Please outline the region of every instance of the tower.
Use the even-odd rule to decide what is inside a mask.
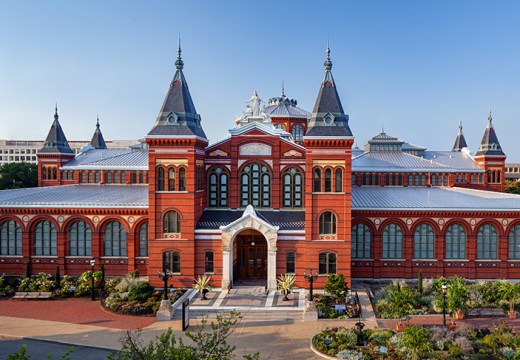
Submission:
[[[467,148],[467,144],[464,136],[462,130],[463,129],[462,122],[460,122],[459,126],[459,130],[453,147],[452,150],[454,152],[462,152],[460,151],[464,148]]]
[[[500,191],[504,191],[505,181],[504,177],[505,171],[505,164],[506,156],[502,149],[494,129],[492,122],[491,110],[488,116],[488,123],[478,150],[474,158],[478,165],[487,171],[484,177],[485,190]]]
[[[90,145],[97,149],[107,149],[107,147],[104,139],[100,129],[99,119],[98,115],[96,125],[96,129],[90,142]]]
[[[37,154],[38,162],[38,186],[54,186],[61,185],[61,176],[60,167],[75,157],[74,151],[70,147],[59,122],[58,108],[56,104],[54,119],[53,123],[46,138],[43,148],[39,150]]]
[[[204,149],[208,144],[208,140],[201,125],[201,118],[195,109],[183,71],[183,61],[179,42],[178,57],[175,63],[176,71],[154,125],[146,137],[149,148],[149,222],[148,226],[149,246],[149,274],[156,274],[164,266],[175,275],[170,281],[176,286],[191,286],[195,273],[195,240],[194,236],[196,223],[206,203]],[[159,286],[160,281],[151,277],[153,283]]]
[[[327,46],[324,75],[313,111],[309,120],[306,133],[303,139],[306,150],[305,203],[306,212],[305,219],[306,263],[318,268],[321,274],[334,272],[344,274],[350,283],[351,273],[351,251],[350,247],[351,227],[351,160],[354,138],[348,124],[349,117],[344,112],[331,71],[332,67],[330,56],[330,50]],[[336,268],[332,268],[330,264],[334,264]]]

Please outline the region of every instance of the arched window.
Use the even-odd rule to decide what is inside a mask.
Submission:
[[[132,172],[131,175],[131,184],[136,184],[137,182],[137,176],[136,172]]]
[[[93,181],[93,177],[91,172],[89,172],[88,175],[88,183],[92,183]]]
[[[477,260],[497,259],[498,236],[496,228],[492,225],[486,224],[479,228],[477,235]]]
[[[111,172],[107,172],[106,175],[106,182],[107,184],[111,184],[112,182],[112,174]]]
[[[86,174],[83,170],[81,173],[81,183],[86,183]]]
[[[448,227],[446,231],[446,259],[466,259],[466,233],[464,227],[458,224],[455,224]]]
[[[54,166],[54,168],[52,168],[52,179],[55,180],[57,179],[57,170]]]
[[[371,233],[369,227],[365,224],[359,224],[353,225],[352,232],[352,236],[351,240],[352,248],[352,258],[363,259],[367,259],[371,258]]]
[[[114,174],[114,184],[118,184],[119,182],[119,172],[115,171]]]
[[[186,191],[186,169],[184,168],[180,168],[179,171],[179,191]]]
[[[396,224],[389,224],[383,229],[382,240],[382,259],[403,259],[403,232],[400,226]]]
[[[342,169],[336,169],[335,174],[335,192],[342,192],[343,190],[343,177],[342,179],[343,173]]]
[[[516,225],[510,230],[509,235],[508,251],[509,255],[508,258],[511,260],[520,260],[520,225]]]
[[[421,224],[415,229],[414,234],[414,259],[434,259],[434,233],[433,229],[430,225],[426,224]]]
[[[209,177],[209,190],[208,194],[209,198],[208,201],[210,207],[228,207],[228,176],[226,172],[221,168],[216,168],[210,172]]]
[[[286,254],[286,273],[293,274],[295,273],[295,253],[293,252],[289,252],[287,253]]]
[[[148,255],[148,224],[147,222],[143,224],[142,224],[140,228],[138,233],[139,239],[139,249],[138,256],[141,257],[147,257]]]
[[[100,174],[99,172],[95,172],[95,183],[99,183],[100,181]]]
[[[42,172],[41,170],[42,175],[42,179],[45,180],[46,180],[47,174],[47,169],[44,167],[42,167]]]
[[[319,234],[322,235],[332,234],[336,234],[336,215],[331,212],[325,212],[320,215],[319,222]]]
[[[214,253],[209,251],[208,251],[206,252],[205,253],[205,273],[213,273],[214,271]]]
[[[181,232],[181,228],[180,217],[177,211],[169,211],[167,212],[166,212],[163,218],[163,233],[179,233]]]
[[[163,252],[163,269],[164,269],[168,272],[176,273],[180,273],[180,252],[174,251]]]
[[[398,185],[401,186],[403,185],[403,176],[404,175],[400,174],[398,176]]]
[[[0,226],[0,255],[10,255],[17,256],[22,255],[22,234],[20,226],[17,222],[12,220],[4,221]]]
[[[270,194],[271,190],[270,181],[270,174],[268,168],[264,165],[257,163],[251,163],[244,167],[241,174],[241,206],[245,207],[250,204],[254,207],[270,207]]]
[[[157,187],[156,191],[164,191],[164,168],[160,167],[157,171]]]
[[[303,126],[298,124],[297,124],[292,127],[291,131],[294,141],[303,141]]]
[[[332,170],[330,169],[326,169],[324,173],[325,176],[323,177],[325,178],[324,183],[324,191],[327,192],[331,192],[332,190]]]
[[[40,221],[36,226],[34,230],[34,254],[37,256],[56,256],[56,230],[53,224],[49,221]]]
[[[92,256],[92,243],[91,230],[88,224],[82,221],[74,222],[70,227],[69,232],[69,256]]]
[[[292,168],[286,172],[283,177],[283,207],[299,208],[303,206],[302,202],[303,194],[303,177],[300,171],[294,168]]]
[[[121,257],[126,256],[127,252],[126,251],[126,231],[124,227],[120,222],[116,221],[112,221],[106,225],[104,233],[104,255],[107,256]]]
[[[139,174],[139,183],[142,184],[144,183],[144,175],[141,171]]]
[[[126,184],[126,174],[123,170],[121,173],[120,182],[122,184]]]
[[[336,254],[334,253],[320,253],[319,256],[319,274],[335,274],[336,272]]]
[[[313,171],[313,192],[321,192],[321,169],[317,168]]]
[[[169,168],[168,173],[168,191],[175,191],[176,187],[175,180],[175,169],[173,168]]]

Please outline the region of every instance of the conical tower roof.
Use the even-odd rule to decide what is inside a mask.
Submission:
[[[324,64],[325,72],[324,76],[312,114],[308,124],[308,129],[305,136],[325,137],[330,136],[353,136],[348,124],[348,116],[344,112],[331,71],[332,67],[332,62],[330,58],[330,50],[327,46],[327,52],[326,60]]]
[[[99,119],[99,115],[97,118],[96,129],[90,142],[90,143],[94,148],[99,149],[107,149],[107,147],[104,139],[100,129]]]
[[[74,151],[70,147],[63,131],[59,122],[59,118],[58,111],[56,106],[53,124],[52,125],[46,138],[43,148],[38,151],[38,153],[55,153],[70,154],[74,154]]]
[[[459,129],[454,145],[452,149],[453,152],[460,152],[463,148],[467,148],[468,147],[464,136],[462,130],[462,122],[460,122],[459,127]]]
[[[492,118],[490,110],[488,118],[488,124],[484,134],[478,151],[474,156],[505,156],[505,154],[502,150],[501,146],[498,139],[492,124]]]
[[[148,135],[149,137],[188,136],[196,136],[207,139],[201,125],[201,119],[196,110],[189,91],[188,85],[183,73],[183,62],[181,56],[181,48],[179,42],[178,57],[175,63],[176,67],[176,72],[171,83],[162,106],[155,123]]]

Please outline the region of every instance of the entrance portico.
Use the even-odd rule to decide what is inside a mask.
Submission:
[[[238,248],[236,240],[237,235],[246,230],[254,230],[263,235],[267,243],[267,288],[274,291],[277,287],[276,276],[276,261],[278,233],[279,227],[271,224],[259,217],[252,206],[248,205],[241,217],[228,225],[220,227],[222,243],[223,263],[222,289],[228,289],[233,287],[233,254]]]

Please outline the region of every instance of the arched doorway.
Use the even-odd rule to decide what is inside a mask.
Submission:
[[[238,283],[257,283],[259,280],[264,282],[267,278],[267,250],[268,246],[265,237],[257,231],[253,230],[244,230],[235,237],[235,252],[236,258],[234,262],[234,277]]]

